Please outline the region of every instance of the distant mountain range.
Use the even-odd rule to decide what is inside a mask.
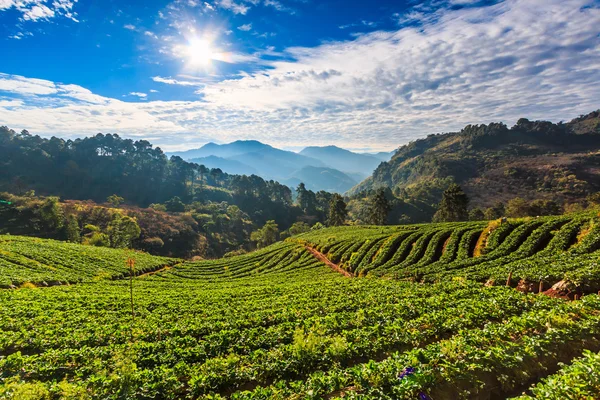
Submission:
[[[256,175],[294,187],[303,182],[310,189],[315,191],[324,190],[331,192],[343,193],[351,188],[370,175],[382,161],[388,161],[394,153],[385,153],[367,154],[355,153],[335,146],[315,147],[308,147],[297,153],[276,148],[258,141],[250,140],[248,141],[237,141],[227,144],[208,143],[200,148],[179,152],[168,153],[169,156],[178,156],[185,160],[204,165],[209,168],[218,168],[229,174]]]

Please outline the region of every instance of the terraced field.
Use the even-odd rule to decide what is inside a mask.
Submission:
[[[335,264],[357,277],[383,277],[427,283],[448,281],[457,278],[483,282],[489,285],[510,285],[524,291],[538,292],[540,288],[545,292],[558,283],[555,289],[572,297],[586,293],[597,292],[600,288],[600,251],[600,220],[594,212],[567,216],[509,220],[503,224],[499,221],[444,224],[411,225],[392,228],[370,227],[343,227],[308,233],[294,238],[295,242],[319,251]]]
[[[0,236],[0,278],[6,287],[25,286],[19,290],[0,289],[0,399],[316,399],[347,398],[374,399],[499,399],[516,398],[594,399],[599,397],[600,299],[598,295],[600,234],[597,215],[587,214],[513,221],[504,224],[483,222],[386,227],[343,227],[314,231],[240,257],[191,263],[142,254],[27,238]],[[137,270],[133,280],[134,312],[132,316],[126,257],[133,257],[144,272]],[[42,287],[51,280],[71,284]],[[553,296],[536,295],[542,281],[542,289]]]
[[[103,279],[117,279],[130,275],[125,260],[130,256],[136,259],[136,272],[140,274],[171,266],[180,261],[174,259],[152,256],[145,253],[128,250],[116,250],[102,247],[84,246],[51,240],[5,235],[0,235],[0,288],[6,288],[17,287],[27,283],[43,286],[50,286]]]

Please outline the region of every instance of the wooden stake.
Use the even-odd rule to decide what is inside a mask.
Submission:
[[[127,261],[127,265],[129,266],[130,272],[130,299],[131,305],[132,323],[134,322],[135,316],[134,306],[133,289],[133,278],[134,272],[135,262],[132,258],[128,258]]]
[[[579,300],[579,295],[577,294],[574,295],[574,300]]]
[[[540,280],[539,285],[538,293],[542,294],[541,293],[543,292],[543,288],[544,284],[543,285],[543,280]]]
[[[508,278],[506,282],[506,286],[510,286],[510,285],[512,278],[512,272],[513,271],[509,272],[509,274]]]

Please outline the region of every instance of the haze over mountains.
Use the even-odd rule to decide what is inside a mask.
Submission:
[[[316,191],[322,190],[333,192],[343,193],[371,175],[381,162],[389,160],[393,153],[362,154],[349,151],[335,146],[315,147],[308,147],[297,153],[276,148],[258,141],[248,140],[219,145],[214,143],[209,143],[198,149],[169,153],[182,159],[204,165],[209,168],[219,168],[224,172],[232,174],[249,175],[257,175],[267,179],[275,180],[292,187],[296,186],[303,181],[308,189]]]

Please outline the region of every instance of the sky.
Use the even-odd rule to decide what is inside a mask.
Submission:
[[[289,0],[0,0],[0,125],[48,137],[74,138],[112,132],[124,137],[147,140],[167,151],[196,148],[210,141],[223,143],[250,138],[288,149],[331,144],[359,151],[391,150],[428,134],[460,130],[465,125],[502,121],[510,126],[520,118],[565,121],[600,108],[600,0],[429,0],[425,1]]]

